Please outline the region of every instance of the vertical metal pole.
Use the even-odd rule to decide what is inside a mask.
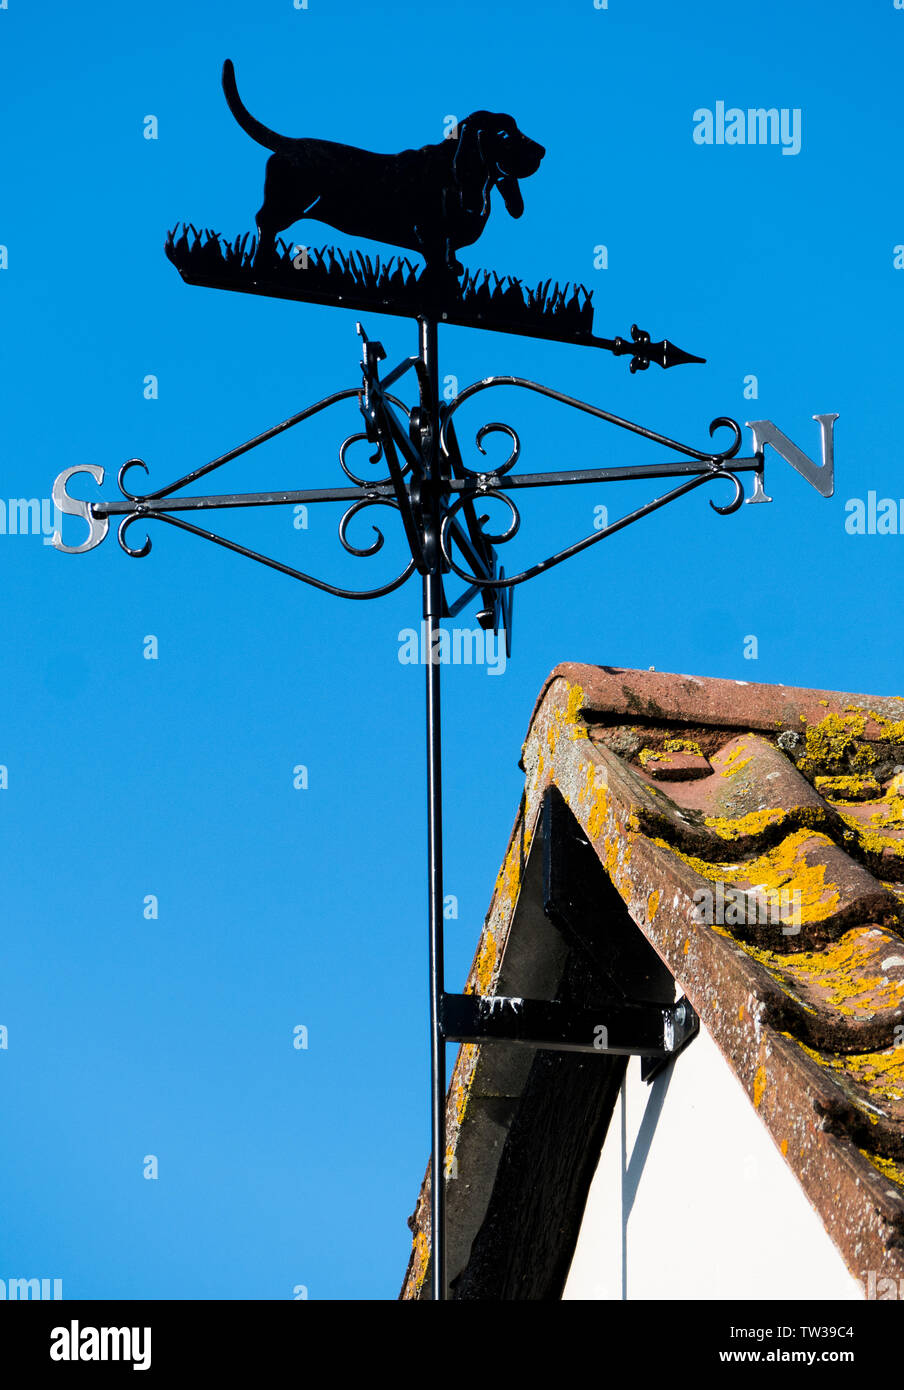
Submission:
[[[425,549],[429,569],[423,578],[423,635],[427,645],[426,686],[429,965],[431,1072],[431,1234],[432,1298],[438,1302],[446,1299],[445,1222],[445,1045],[441,1033],[441,1003],[444,987],[440,665],[433,659],[442,611],[442,576],[439,530],[441,519],[441,489],[439,483],[437,326],[435,320],[419,318],[419,351],[429,376],[431,395],[429,411],[431,425],[430,478],[425,499]]]

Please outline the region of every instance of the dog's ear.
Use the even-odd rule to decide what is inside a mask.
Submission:
[[[524,205],[518,178],[513,175],[497,171],[496,182],[507,210],[512,217],[516,219],[521,217],[524,211]]]
[[[483,131],[488,112],[476,112],[459,123],[457,145],[452,166],[453,174],[463,209],[466,213],[483,215],[487,210],[489,193],[492,184],[494,171],[488,167],[483,145]]]
[[[525,211],[518,176],[504,165],[508,163],[507,150],[524,139],[513,118],[503,113],[491,115],[491,121],[485,133],[485,146],[490,171],[503,199],[506,209],[513,218],[520,218]]]

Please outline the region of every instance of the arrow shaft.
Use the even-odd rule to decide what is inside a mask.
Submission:
[[[372,499],[394,499],[396,495],[392,484],[377,484],[366,488],[357,487],[184,497],[151,498],[147,503],[124,500],[102,501],[90,505],[94,517],[121,516],[140,512],[149,515],[162,511],[183,512],[327,502],[349,502]],[[496,475],[489,471],[484,476],[487,485],[508,490],[527,488],[691,476],[709,471],[696,462],[675,461],[659,465],[638,465],[613,468],[562,471],[514,475]],[[446,478],[443,483],[450,493],[470,493],[478,497],[483,489],[472,479]],[[758,455],[731,459],[731,471],[755,471],[763,465]]]
[[[579,470],[516,475],[511,474],[495,475],[489,472],[483,476],[487,486],[503,490],[576,484],[626,481],[700,475],[704,475],[712,471],[710,466],[701,466],[700,462],[676,462],[659,465],[639,465],[631,467]],[[733,471],[756,471],[762,467],[762,458],[758,456],[731,459],[727,466]],[[448,485],[451,492],[461,492],[473,487],[473,481],[451,480]]]
[[[392,485],[382,484],[366,488],[358,487],[261,493],[230,494],[192,497],[152,497],[145,501],[122,500],[106,501],[91,504],[92,514],[97,517],[123,515],[142,512],[149,515],[164,511],[199,511],[222,508],[242,508],[299,503],[340,502],[395,497]]]

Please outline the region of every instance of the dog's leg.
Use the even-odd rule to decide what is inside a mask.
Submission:
[[[305,196],[305,190],[300,186],[299,169],[294,161],[282,154],[273,154],[267,162],[262,206],[256,215],[258,243],[254,261],[255,269],[273,269],[277,263],[276,235],[289,227],[303,215],[314,198]]]
[[[254,259],[254,269],[269,269],[274,267],[276,263],[276,250],[275,241],[277,233],[281,230],[279,223],[269,213],[265,202],[256,215],[257,239],[257,246]]]
[[[415,235],[418,242],[418,250],[425,260],[424,281],[434,284],[438,288],[448,288],[457,284],[457,276],[464,268],[455,258],[454,251],[448,238],[436,237],[428,238],[419,227],[415,227]]]
[[[462,274],[464,270],[463,264],[457,259],[452,241],[447,236],[444,246],[444,260],[446,269],[450,275],[458,276]]]

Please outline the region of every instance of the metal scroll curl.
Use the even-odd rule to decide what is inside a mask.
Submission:
[[[384,585],[368,590],[351,590],[333,585],[164,511],[149,509],[134,512],[124,517],[118,528],[118,541],[125,553],[134,558],[142,558],[150,552],[153,543],[147,533],[141,547],[130,546],[126,539],[129,528],[137,522],[150,520],[161,521],[214,543],[234,553],[244,556],[329,594],[350,599],[364,600],[381,597],[401,587],[414,572],[416,563],[411,559],[399,575]],[[384,537],[376,527],[377,540],[367,549],[354,548],[345,538],[345,530],[353,515],[368,505],[397,506],[394,499],[362,499],[347,510],[340,523],[340,539],[345,549],[353,555],[370,556],[382,548]]]
[[[344,513],[339,523],[338,534],[341,545],[351,555],[361,558],[369,558],[381,550],[385,542],[384,533],[375,525],[371,525],[377,539],[368,547],[356,547],[348,540],[347,529],[353,518],[364,510],[372,506],[387,506],[398,512],[400,508],[396,499],[373,497],[355,501]]]
[[[741,425],[729,417],[719,416],[710,423],[709,430],[711,438],[720,427],[731,430],[733,438],[729,447],[716,453],[702,451],[552,388],[523,377],[505,375],[488,377],[465,388],[443,409],[440,430],[440,448],[445,458],[453,452],[450,437],[451,423],[454,415],[466,401],[481,392],[503,386],[514,387],[535,393],[673,450],[687,457],[715,467],[723,465],[736,455],[742,443]],[[487,469],[470,469],[461,464],[462,471],[467,477],[501,476],[510,471],[521,455],[519,434],[509,425],[494,421],[482,426],[476,436],[477,449],[484,455],[483,440],[491,432],[505,432],[512,442],[512,452],[503,464]]]
[[[147,475],[149,471],[146,463],[137,457],[127,460],[120,468],[117,477],[118,486],[123,497],[137,504],[160,501],[226,464],[333,405],[347,399],[357,399],[360,407],[364,394],[364,387],[352,387],[335,392],[197,469],[193,470],[169,485],[147,494],[133,493],[125,484],[125,478],[131,468],[140,467]],[[357,433],[348,436],[340,445],[339,460],[343,471],[356,485],[373,486],[389,482],[391,478],[358,478],[346,465],[346,456],[349,448],[356,442],[368,438],[365,434]],[[402,401],[388,394],[387,398],[408,417],[411,411]],[[370,458],[370,462],[377,463],[382,456],[382,446],[378,444],[377,450]]]
[[[117,534],[119,546],[132,558],[145,558],[152,550],[152,540],[146,530],[141,545],[132,544],[128,538],[131,527],[140,522],[161,521],[209,541],[334,596],[360,600],[381,597],[402,586],[416,569],[416,559],[411,559],[397,576],[385,584],[366,590],[353,590],[331,584],[199,526],[167,510],[165,500],[184,487],[304,420],[343,400],[356,399],[361,407],[364,389],[356,387],[334,393],[261,434],[187,474],[165,487],[147,493],[133,492],[126,482],[130,471],[137,468],[148,474],[147,463],[136,457],[125,462],[117,474],[121,495],[135,506],[120,521]],[[349,527],[355,517],[371,506],[382,506],[400,510],[399,502],[393,497],[371,495],[370,490],[393,484],[393,476],[365,478],[356,473],[348,463],[348,451],[356,444],[368,441],[368,435],[359,431],[348,435],[339,446],[339,462],[343,472],[364,494],[347,507],[339,522],[338,535],[344,551],[358,558],[368,558],[377,554],[385,545],[385,535],[375,524],[372,528],[375,539],[367,546],[356,546],[349,538]],[[292,500],[293,495],[276,493],[197,500],[231,506],[272,504]],[[378,440],[368,459],[371,464],[378,464],[387,455],[382,441]],[[411,411],[401,400],[387,394],[386,398],[410,419]],[[410,471],[411,464],[400,468],[396,462],[396,473],[400,479]]]
[[[721,515],[728,515],[738,510],[744,499],[743,484],[736,474],[722,467],[715,467],[692,478],[618,520],[513,576],[493,578],[470,573],[456,562],[453,556],[451,528],[455,516],[468,499],[461,494],[446,512],[440,531],[440,546],[443,557],[453,572],[468,583],[494,590],[510,589],[559,564],[636,521],[701,486],[715,480],[728,480],[734,485],[734,495],[729,503],[723,505],[709,504]],[[512,539],[520,527],[520,515],[512,498],[499,488],[487,485],[476,494],[501,501],[508,507],[512,518],[508,527],[499,534],[490,534],[484,528],[488,518],[480,517],[481,532],[486,542],[496,545]]]

